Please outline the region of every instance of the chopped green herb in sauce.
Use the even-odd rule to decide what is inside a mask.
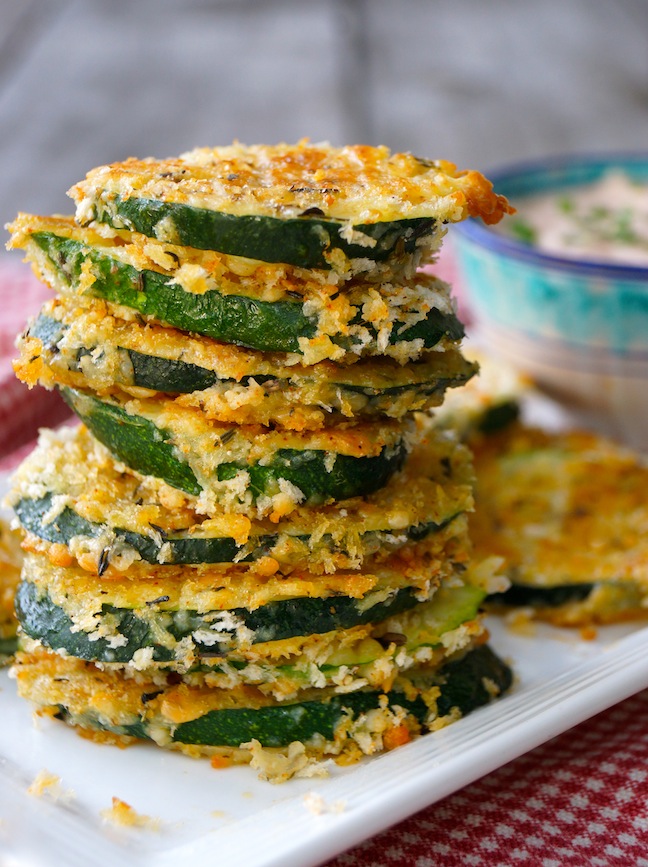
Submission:
[[[648,185],[635,182],[620,172],[611,172],[592,185],[571,188],[567,193],[537,195],[516,201],[517,215],[502,224],[501,231],[518,241],[552,254],[572,258],[613,261],[627,264],[648,265]]]

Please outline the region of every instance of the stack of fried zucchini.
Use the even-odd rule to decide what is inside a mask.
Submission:
[[[43,433],[39,445],[16,474],[10,500],[25,532],[26,559],[16,601],[24,646],[14,666],[19,691],[43,711],[109,739],[141,738],[211,757],[214,764],[251,760],[262,774],[276,780],[311,771],[313,763],[330,756],[342,762],[407,742],[414,734],[446,724],[508,688],[511,672],[489,649],[478,611],[493,583],[489,564],[472,564],[465,514],[473,507],[470,453],[451,435],[430,426],[427,411],[441,404],[446,388],[463,385],[476,370],[458,348],[463,332],[446,285],[416,270],[437,252],[446,224],[473,215],[495,223],[509,207],[480,174],[370,146],[335,148],[302,142],[292,145],[199,149],[173,160],[131,160],[94,170],[72,190],[77,218],[20,216],[11,227],[13,247],[23,249],[38,275],[57,292],[20,339],[16,372],[25,382],[58,389],[83,423],[79,428]]]

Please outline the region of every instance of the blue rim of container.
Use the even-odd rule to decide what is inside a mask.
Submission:
[[[546,193],[589,183],[599,178],[608,170],[618,168],[630,171],[642,167],[642,180],[648,184],[648,153],[628,152],[615,152],[607,154],[574,154],[553,156],[510,164],[505,167],[497,168],[487,174],[496,192],[507,196],[513,202],[514,198],[541,192]],[[475,218],[471,218],[453,227],[453,232],[492,252],[537,265],[589,277],[648,281],[648,266],[626,265],[593,259],[581,260],[545,253],[527,244],[494,231]],[[507,189],[516,183],[524,189],[512,193]],[[543,181],[542,185],[534,188],[533,181]],[[568,181],[565,177],[567,173],[572,173]]]

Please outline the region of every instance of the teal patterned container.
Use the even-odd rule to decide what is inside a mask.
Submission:
[[[538,384],[573,410],[580,420],[648,451],[648,267],[570,259],[544,253],[472,220],[452,228],[451,234],[466,304],[473,321],[473,334],[477,340],[536,379]],[[611,169],[622,169],[630,178],[648,184],[648,155],[621,154],[609,156],[571,156],[521,164],[489,175],[497,192],[506,195],[513,205],[521,198],[538,193],[560,192],[597,181]]]

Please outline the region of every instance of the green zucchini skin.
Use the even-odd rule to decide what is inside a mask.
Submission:
[[[157,528],[158,534],[162,536],[162,543],[158,543],[153,538],[121,528],[113,528],[116,541],[134,548],[146,562],[159,563],[162,546],[167,545],[164,563],[175,564],[225,563],[235,561],[240,550],[232,537],[198,537],[180,533],[172,535],[163,533]],[[94,538],[99,536],[106,530],[106,525],[86,520],[71,508],[66,506],[53,522],[45,523],[42,519],[52,504],[52,495],[48,493],[45,497],[34,500],[23,499],[16,503],[13,508],[24,529],[49,542],[67,545],[72,538],[80,536]],[[258,543],[245,558],[239,558],[236,562],[250,562],[266,555],[276,540],[276,536],[269,535],[258,538]]]
[[[83,243],[47,232],[34,232],[32,238],[46,254],[67,285],[74,287],[79,283],[83,262],[90,261],[95,279],[91,291],[94,296],[135,309],[144,315],[186,331],[202,334],[217,340],[259,350],[302,353],[298,339],[314,337],[317,326],[315,318],[304,315],[302,303],[285,301],[267,302],[240,295],[224,295],[213,289],[200,294],[187,292],[166,276],[151,270],[139,271],[133,267],[110,257]],[[464,335],[464,328],[454,314],[446,314],[432,308],[425,319],[404,330],[394,329],[390,341],[394,343],[421,339],[425,348],[433,348],[445,337],[459,341]],[[338,343],[344,346],[345,340],[341,338]]]
[[[243,468],[250,473],[250,487],[255,497],[272,492],[280,479],[285,479],[300,489],[305,495],[305,503],[314,505],[329,501],[337,501],[370,494],[382,488],[403,465],[406,457],[405,447],[401,446],[388,455],[385,448],[379,456],[358,458],[339,454],[331,471],[325,469],[325,453],[313,450],[301,451],[290,449],[279,450],[271,463],[263,466],[257,464],[248,468],[232,464],[219,466],[218,481],[230,480]]]
[[[458,708],[462,715],[466,715],[476,708],[491,702],[492,695],[484,684],[485,679],[491,680],[502,694],[512,686],[512,672],[508,665],[500,659],[488,645],[482,645],[458,660],[451,660],[444,665],[441,674],[441,695],[437,702],[438,714],[443,716],[451,712],[454,707]]]
[[[218,383],[228,383],[232,385],[246,385],[251,378],[260,384],[270,381],[275,385],[280,383],[293,386],[292,378],[283,380],[269,374],[252,374],[244,376],[239,380],[223,378],[214,370],[180,360],[170,359],[145,353],[129,348],[120,348],[127,354],[133,369],[132,381],[120,383],[172,394],[184,394],[205,390]],[[454,375],[436,375],[428,374],[427,379],[422,377],[406,384],[392,386],[382,385],[356,385],[345,381],[343,369],[331,383],[325,398],[326,405],[331,405],[337,392],[363,395],[368,398],[377,400],[396,398],[409,392],[423,397],[444,394],[447,389],[465,384],[475,373],[476,365],[468,365]],[[27,336],[40,339],[45,351],[56,354],[68,328],[65,324],[41,312],[28,329]],[[78,349],[78,358],[91,353],[95,347]]]
[[[385,261],[395,255],[414,253],[419,238],[434,231],[436,221],[430,217],[357,225],[352,228],[376,240],[375,246],[370,247],[348,242],[339,233],[347,223],[312,216],[284,219],[270,216],[234,215],[183,204],[131,197],[125,198],[117,196],[107,208],[100,202],[95,203],[95,220],[118,227],[123,226],[156,239],[160,220],[169,221],[173,224],[174,243],[181,245],[264,261],[289,264],[308,269],[327,269],[331,267],[326,254],[333,250],[341,250],[347,257]]]
[[[157,391],[178,394],[204,390],[219,382],[219,378],[216,372],[193,364],[177,360],[160,358],[129,349],[127,352],[133,368],[133,385]]]
[[[0,665],[7,663],[7,657],[11,657],[18,649],[18,640],[16,636],[11,636],[9,637],[0,637]]]
[[[135,549],[144,561],[156,564],[161,563],[162,547],[165,546],[164,564],[185,564],[189,565],[239,562],[243,563],[252,562],[270,553],[278,538],[276,534],[261,535],[255,538],[253,547],[248,541],[245,546],[248,552],[245,557],[239,557],[241,550],[232,537],[202,536],[187,532],[166,533],[158,527],[154,528],[157,535],[162,537],[161,543],[151,537],[125,529],[89,521],[77,513],[73,508],[66,506],[54,521],[45,522],[43,518],[52,507],[53,493],[37,499],[21,499],[12,506],[24,529],[49,542],[67,546],[74,537],[97,538],[108,529],[113,530],[115,542],[125,544]],[[442,523],[427,522],[410,527],[403,532],[413,541],[418,541],[448,525],[457,515],[452,515]],[[330,535],[325,535],[317,542],[333,551],[338,549]],[[299,535],[294,537],[308,545],[309,536]],[[367,532],[368,542],[375,533]]]
[[[355,718],[361,714],[378,707],[382,693],[368,690],[334,697],[322,702],[307,702],[252,710],[234,709],[212,711],[197,719],[179,725],[173,734],[174,743],[237,746],[254,738],[267,747],[284,746],[296,740],[304,742],[319,734],[332,741],[336,728],[343,716],[349,715]],[[438,685],[441,693],[437,701],[438,717],[445,716],[456,707],[463,716],[493,700],[483,681],[488,678],[502,694],[510,688],[512,681],[511,669],[487,646],[482,646],[471,651],[459,660],[446,663],[440,671],[428,679],[428,687]],[[420,696],[412,700],[407,698],[403,692],[395,690],[387,693],[390,707],[402,707],[423,725],[430,709]]]
[[[265,302],[244,296],[224,295],[212,290],[200,295],[187,292],[160,273],[148,270],[140,271],[131,266],[111,258],[77,241],[60,237],[49,233],[33,233],[34,240],[48,255],[53,264],[72,286],[79,281],[83,261],[91,261],[96,280],[92,288],[93,295],[136,310],[145,315],[187,331],[203,334],[218,340],[267,351],[299,352],[298,336],[313,337],[316,328],[314,320],[304,316],[301,304],[292,302]]]
[[[190,467],[178,459],[169,434],[158,428],[149,420],[136,416],[129,415],[118,406],[83,395],[83,401],[92,408],[84,411],[80,407],[79,393],[72,389],[62,387],[60,391],[65,401],[98,440],[108,448],[114,456],[135,470],[146,475],[152,475],[162,479],[172,486],[194,495],[199,495],[202,489]]]
[[[326,452],[313,449],[278,449],[269,464],[253,464],[221,463],[217,469],[217,481],[228,481],[243,469],[249,473],[251,490],[254,497],[275,493],[282,478],[297,486],[303,492],[307,505],[365,495],[379,490],[404,463],[406,450],[404,444],[389,451],[385,448],[378,456],[357,457],[338,455],[331,470],[326,470]],[[136,471],[162,479],[172,486],[194,495],[199,495],[202,489],[191,467],[179,459],[170,433],[158,427],[149,419],[129,414],[118,405],[63,387],[61,394],[70,407],[98,440],[104,444],[118,459]]]
[[[281,747],[296,741],[307,742],[317,734],[330,741],[334,740],[336,728],[343,716],[349,715],[354,719],[363,713],[379,707],[380,692],[357,692],[344,696],[334,696],[325,701],[307,701],[293,704],[251,709],[241,708],[212,711],[195,720],[179,724],[173,736],[174,742],[201,745],[218,745],[235,747],[256,738],[264,747]],[[389,694],[390,706],[397,705],[404,708],[421,722],[425,717],[428,708],[420,697],[409,701],[402,692]]]
[[[556,608],[565,604],[584,601],[593,592],[597,585],[593,583],[575,583],[548,587],[534,587],[527,585],[512,584],[510,588],[502,593],[492,594],[487,597],[487,602],[497,605],[514,606],[529,606],[533,608],[540,608],[545,607]]]
[[[341,695],[331,695],[320,701],[302,701],[255,708],[229,708],[210,711],[197,718],[172,727],[172,743],[192,745],[237,747],[254,739],[266,747],[282,747],[296,741],[307,743],[318,735],[329,741],[334,740],[337,727],[344,717],[355,719],[361,714],[380,706],[382,696],[386,694],[390,707],[404,709],[424,727],[430,708],[420,695],[410,698],[397,688],[387,693],[371,690],[363,690]],[[439,686],[440,694],[436,701],[437,717],[443,717],[455,708],[464,716],[493,700],[493,693],[486,688],[485,681],[493,686],[498,694],[506,693],[512,682],[512,671],[486,644],[470,651],[458,660],[446,663],[442,668],[426,674],[417,685],[421,690]],[[160,719],[148,719],[147,706],[144,702],[140,722],[124,725],[113,725],[88,715],[81,720],[75,719],[63,704],[58,706],[60,719],[90,728],[105,730],[146,740],[151,739],[152,725],[160,726]]]
[[[219,381],[218,374],[214,371],[186,362],[149,355],[132,349],[124,349],[130,360],[133,370],[132,385],[157,391],[172,393],[188,393],[209,388]],[[68,329],[67,325],[41,312],[31,324],[26,335],[40,339],[46,352],[59,352],[59,343],[63,340]],[[92,352],[91,348],[79,350],[79,358]]]
[[[63,651],[77,658],[94,662],[128,664],[139,649],[153,647],[153,662],[173,662],[174,652],[156,641],[156,632],[150,623],[157,617],[178,642],[200,629],[208,629],[212,621],[209,616],[192,611],[148,611],[146,620],[138,617],[135,610],[104,606],[101,614],[110,614],[117,634],[128,639],[126,645],[113,647],[105,637],[93,640],[84,632],[77,630],[68,614],[29,580],[23,580],[16,591],[16,612],[24,633],[53,650]],[[382,620],[414,608],[418,603],[414,590],[404,587],[385,601],[363,608],[362,600],[341,596],[323,598],[311,597],[274,601],[253,610],[241,608],[231,609],[230,613],[254,633],[253,644],[333,631]],[[194,641],[197,651],[205,660],[216,659],[231,650],[231,633],[223,633],[223,642],[206,645]]]

